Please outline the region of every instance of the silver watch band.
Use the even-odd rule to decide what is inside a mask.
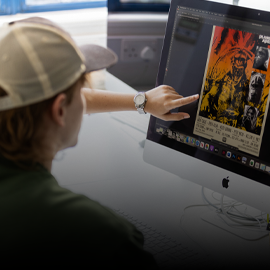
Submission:
[[[139,113],[140,114],[146,114],[145,110],[144,109],[147,99],[146,100],[145,92],[139,92],[135,95],[134,100],[135,106],[137,110]],[[144,98],[143,103],[142,100],[138,103],[137,104],[136,98],[139,97],[139,96]]]
[[[146,114],[145,110],[144,112],[144,107],[142,108],[137,108],[137,110],[139,113],[140,114]]]

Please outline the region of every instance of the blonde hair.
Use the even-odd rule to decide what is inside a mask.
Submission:
[[[42,125],[44,112],[50,107],[57,96],[58,95],[38,103],[22,107],[4,111],[0,111],[0,155],[14,162],[21,167],[33,167],[41,157],[42,147],[40,138],[37,138],[37,131]],[[88,79],[84,73],[75,83],[61,93],[65,93],[67,97],[67,104],[71,103],[76,86],[79,81],[84,82]],[[7,95],[6,91],[0,87],[0,97]]]

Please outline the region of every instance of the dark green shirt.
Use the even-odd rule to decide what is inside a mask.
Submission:
[[[0,242],[2,258],[11,255],[15,258],[20,255],[28,253],[29,259],[38,258],[43,262],[39,265],[50,262],[54,258],[61,259],[61,265],[82,264],[92,267],[103,266],[120,269],[155,269],[156,264],[151,254],[143,250],[143,236],[133,225],[109,209],[90,199],[85,196],[76,194],[60,186],[52,175],[40,165],[34,170],[25,170],[0,156]],[[24,259],[28,257],[23,255]]]

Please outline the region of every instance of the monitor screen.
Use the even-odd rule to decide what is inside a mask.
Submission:
[[[170,0],[119,0],[108,0],[107,2],[108,10],[109,14],[111,12],[165,12],[167,13],[169,9],[170,4]]]
[[[198,0],[172,0],[157,80],[157,85],[171,85],[180,95],[185,96],[200,94],[199,100],[191,104],[175,109],[175,113],[182,111],[190,114],[191,118],[177,122],[166,122],[151,116],[144,155],[145,161],[185,178],[245,202],[264,211],[270,211],[269,207],[264,200],[253,196],[254,191],[262,197],[268,197],[270,189],[270,129],[269,106],[270,68],[269,62],[270,52],[270,13],[262,11]]]

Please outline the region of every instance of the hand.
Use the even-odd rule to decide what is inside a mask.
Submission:
[[[147,100],[145,107],[145,111],[151,114],[156,117],[166,121],[177,121],[191,117],[188,114],[183,112],[175,113],[171,113],[170,110],[177,108],[190,103],[198,99],[200,95],[196,95],[190,96],[185,98],[177,93],[172,87],[166,85],[162,85],[146,92],[146,96]]]

